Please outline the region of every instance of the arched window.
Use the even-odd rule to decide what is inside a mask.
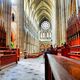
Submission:
[[[50,23],[47,21],[45,21],[41,23],[41,28],[44,30],[48,30],[50,27]]]
[[[77,0],[78,6],[80,9],[80,0]]]
[[[42,32],[40,32],[40,38],[44,37],[43,36]]]
[[[52,34],[50,31],[50,39],[52,35]]]
[[[48,31],[47,34],[47,38],[51,37],[50,36]]]
[[[43,32],[42,38],[45,38],[45,33]]]
[[[48,32],[40,32],[40,39],[47,39],[51,38],[52,35],[50,31],[46,31]]]
[[[12,15],[12,21],[15,21],[15,16],[13,12]]]

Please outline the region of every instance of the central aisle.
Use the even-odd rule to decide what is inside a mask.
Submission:
[[[45,71],[44,66],[44,60],[42,56],[41,57],[34,59],[21,59],[18,63],[17,65],[10,67],[1,71],[0,74],[0,80],[45,80],[45,76],[44,78],[45,74],[44,71],[45,73],[44,69]]]

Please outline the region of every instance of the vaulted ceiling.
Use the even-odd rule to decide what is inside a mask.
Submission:
[[[52,10],[53,3],[51,2],[54,0],[27,0],[29,5],[29,7],[31,10],[31,14],[33,15],[33,19],[37,19],[35,20],[38,21],[40,23],[44,21],[44,20],[48,20],[50,23],[51,18]]]

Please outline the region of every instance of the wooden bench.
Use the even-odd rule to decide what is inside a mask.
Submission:
[[[42,55],[44,53],[40,52],[37,52],[39,53],[28,53],[27,58],[36,58]]]
[[[18,53],[17,49],[13,50],[0,50],[0,71],[4,66],[8,66],[7,65],[15,62],[16,64],[18,61],[19,56],[18,58]]]
[[[61,56],[56,56],[49,54],[47,54],[45,58],[45,77],[46,79],[44,80],[80,80],[80,62],[76,60]]]

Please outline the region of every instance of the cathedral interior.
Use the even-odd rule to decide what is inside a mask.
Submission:
[[[0,0],[0,80],[80,80],[80,0]]]

